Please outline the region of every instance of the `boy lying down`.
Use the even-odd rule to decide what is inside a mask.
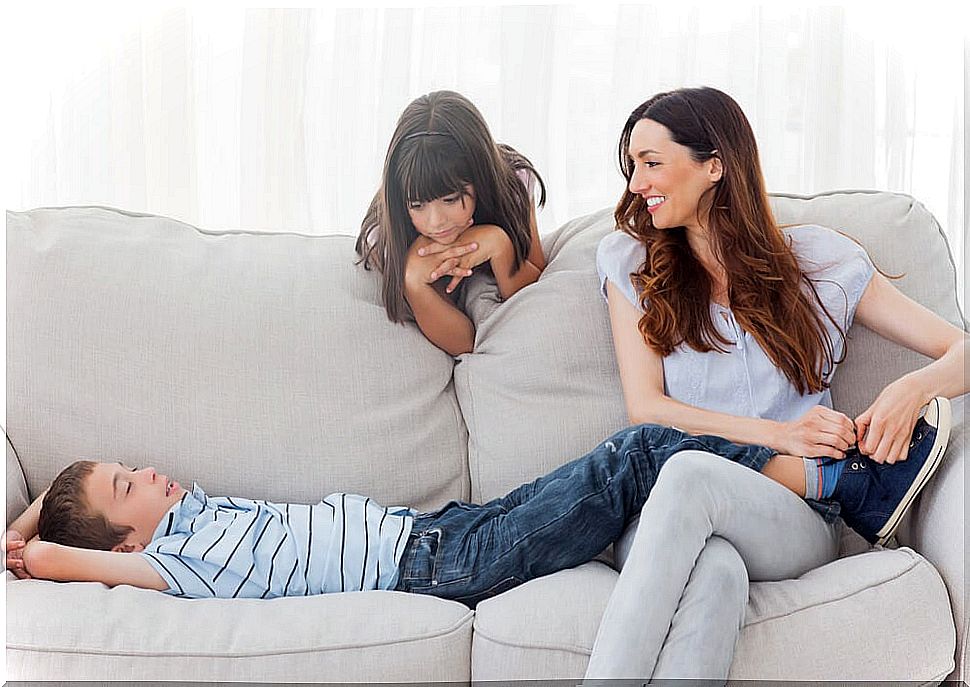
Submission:
[[[119,463],[76,462],[62,471],[5,533],[6,566],[19,578],[100,582],[110,586],[126,584],[183,597],[265,598],[380,589],[429,594],[471,605],[535,578],[588,562],[615,540],[639,513],[666,461],[685,449],[712,453],[710,460],[728,460],[759,471],[777,452],[765,447],[736,445],[718,437],[692,436],[670,427],[641,425],[621,430],[583,456],[482,506],[452,501],[436,512],[420,513],[405,507],[387,508],[361,496],[337,492],[312,505],[272,503],[260,500],[209,496],[196,484],[191,491],[151,468],[133,469]],[[887,539],[914,497],[942,458],[949,430],[945,415],[935,411],[918,420],[908,460],[894,466],[875,464],[858,479],[875,480],[849,490],[866,496],[859,501],[841,504],[843,518],[870,541]],[[853,516],[871,512],[877,499],[885,514],[876,521]],[[875,473],[891,469],[900,479],[879,479]]]

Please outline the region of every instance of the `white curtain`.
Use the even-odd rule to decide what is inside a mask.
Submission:
[[[529,156],[546,179],[550,201],[539,220],[545,232],[573,217],[614,204],[622,187],[615,154],[618,133],[630,110],[657,91],[688,85],[712,85],[734,95],[749,116],[758,137],[769,191],[802,193],[867,188],[908,192],[924,203],[944,226],[956,257],[966,252],[965,29],[957,11],[921,7],[904,15],[876,4],[820,7],[702,5],[494,6],[334,9],[140,9],[138,4],[45,7],[16,9],[4,51],[8,80],[7,208],[23,209],[42,205],[99,204],[168,215],[203,227],[354,233],[378,181],[388,139],[401,109],[415,96],[444,87],[462,92],[480,107],[496,137]]]

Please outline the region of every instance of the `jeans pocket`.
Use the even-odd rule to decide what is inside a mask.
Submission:
[[[402,581],[411,589],[430,587],[434,585],[437,563],[437,556],[440,540],[440,530],[434,529],[418,535],[410,546],[408,558],[402,570]]]

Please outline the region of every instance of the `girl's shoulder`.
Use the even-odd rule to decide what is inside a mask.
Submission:
[[[640,269],[646,258],[646,249],[643,243],[621,230],[614,229],[600,240],[597,247],[596,264],[601,292],[605,298],[607,294],[606,287],[607,280],[612,281],[631,302],[639,308],[639,300],[629,276]]]

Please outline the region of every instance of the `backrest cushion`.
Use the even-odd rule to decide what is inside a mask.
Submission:
[[[60,208],[7,214],[7,431],[23,463],[32,493],[37,494],[65,465],[78,458],[122,460],[133,466],[151,465],[182,482],[196,481],[211,494],[312,503],[337,490],[361,493],[386,504],[425,508],[468,495],[466,434],[452,386],[453,359],[429,343],[415,327],[391,324],[380,304],[377,275],[356,265],[352,237],[205,231],[171,219],[101,208]]]

